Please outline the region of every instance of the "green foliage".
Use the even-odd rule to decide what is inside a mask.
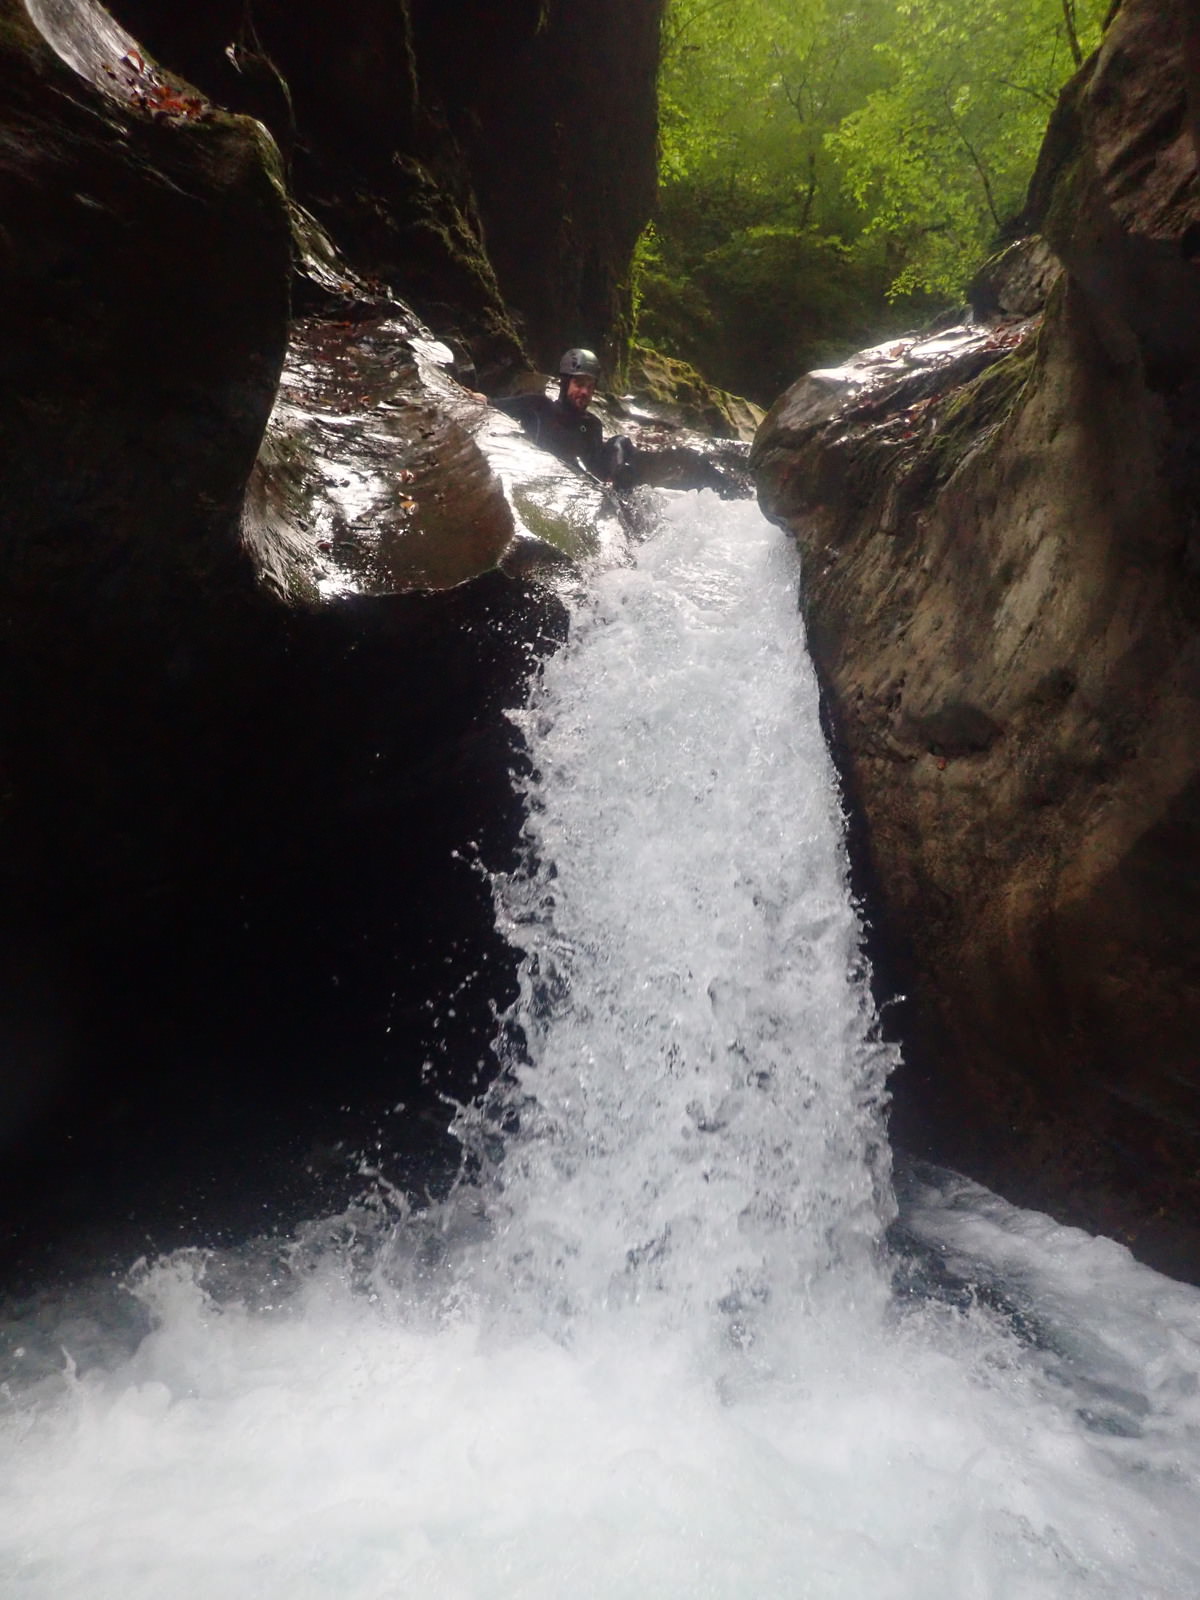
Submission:
[[[830,0],[672,0],[667,16],[664,66],[660,89],[662,152],[659,218],[641,250],[639,336],[695,364],[728,389],[768,402],[799,369],[844,351],[848,342],[871,335],[885,285],[882,246],[874,242],[861,252],[847,247],[863,230],[864,218],[828,146],[828,133],[886,79],[875,44],[889,29],[895,0],[863,0],[853,9]]]
[[[669,0],[660,91],[662,153],[659,214],[639,256],[639,336],[697,365],[723,386],[767,400],[797,372],[951,303],[1020,204],[1056,92],[1097,38],[1107,0]]]
[[[663,183],[701,187],[740,213],[742,222],[772,220],[802,226],[827,220],[841,198],[841,184],[826,145],[828,133],[886,79],[875,45],[889,34],[895,0],[862,0],[852,9],[834,0],[672,0],[667,16],[661,98]]]
[[[695,364],[709,377],[735,393],[767,405],[800,371],[827,363],[906,324],[914,315],[911,301],[899,309],[886,304],[887,273],[882,252],[850,247],[837,237],[783,224],[763,224],[735,229],[698,255],[689,255],[671,233],[669,226],[644,238],[640,259],[639,337],[662,351]]]
[[[1020,208],[1051,109],[1082,52],[1097,44],[1107,0],[914,0],[902,0],[896,9],[902,28],[877,48],[888,69],[886,85],[875,91],[829,135],[829,149],[840,161],[846,184],[868,217],[866,232],[888,236],[904,263],[891,286],[894,294],[917,288],[951,295],[958,292],[991,243]]]

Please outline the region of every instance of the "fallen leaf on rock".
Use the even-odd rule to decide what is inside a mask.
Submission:
[[[169,86],[164,84],[156,84],[139,97],[144,107],[153,114],[193,118],[200,115],[204,109],[202,101],[197,97],[180,95]]]

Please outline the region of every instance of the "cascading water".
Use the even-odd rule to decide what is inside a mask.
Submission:
[[[0,1424],[0,1594],[19,1600],[524,1598],[942,1600],[1191,1597],[1200,1592],[1200,1294],[1137,1266],[1122,1248],[1054,1225],[940,1173],[912,1182],[902,1222],[914,1254],[897,1265],[884,1243],[893,1208],[881,1108],[887,1053],[875,1039],[846,886],[837,803],[798,625],[792,552],[752,507],[678,495],[634,564],[599,573],[523,719],[533,763],[526,866],[497,885],[498,916],[524,957],[521,998],[502,1023],[502,1078],[481,1106],[458,1115],[469,1175],[445,1204],[418,1215],[376,1204],[279,1242],[216,1255],[190,1251],[134,1273],[128,1289],[13,1309],[5,1331],[14,1346]]]
[[[870,1041],[869,1001],[855,974],[858,928],[848,900],[835,794],[796,606],[792,553],[754,510],[710,506],[703,522],[689,496],[642,549],[639,563],[602,573],[575,619],[571,649],[548,663],[532,708],[521,718],[540,775],[529,792],[528,870],[497,885],[503,928],[525,957],[523,986],[506,1041],[512,1076],[485,1106],[484,1124],[509,1112],[521,1127],[493,1174],[504,1217],[490,1260],[504,1282],[518,1272],[570,1316],[650,1296],[658,1314],[684,1324],[723,1308],[740,1328],[780,1300],[793,1309],[819,1275],[836,1267],[844,1289],[873,1269],[886,1176],[880,1112],[886,1053]]]

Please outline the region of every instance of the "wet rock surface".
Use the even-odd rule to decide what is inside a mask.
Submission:
[[[610,432],[628,437],[636,452],[635,482],[651,487],[678,490],[709,489],[724,498],[748,498],[755,492],[748,468],[750,445],[738,439],[714,436],[662,414],[667,408],[639,402],[635,397],[626,396],[602,406]]]
[[[26,586],[31,620],[40,604],[63,602],[72,583],[91,596],[102,572],[101,595],[115,608],[136,581],[170,583],[169,570],[190,567],[188,578],[237,587],[247,572],[235,535],[242,493],[274,395],[287,335],[289,226],[272,146],[255,123],[202,107],[187,88],[141,69],[135,44],[85,2],[71,10],[74,33],[47,23],[58,50],[34,27],[23,7],[13,2],[0,11],[4,88],[4,232],[0,236],[0,281],[13,314],[0,353],[0,422],[6,485],[5,581]],[[71,557],[82,544],[90,553],[81,567]],[[58,51],[80,62],[77,73]]]
[[[617,346],[628,311],[628,255],[650,202],[658,4],[430,3],[117,5],[135,40],[86,0],[0,0],[0,283],[13,313],[0,353],[0,446],[6,485],[0,721],[0,1267],[13,1271],[268,1227],[346,1198],[363,1156],[415,1190],[443,1181],[453,1159],[442,1093],[470,1093],[513,976],[480,869],[510,860],[520,819],[509,778],[523,757],[505,714],[564,625],[546,570],[614,555],[637,533],[637,506],[543,455],[462,385],[496,388],[575,341]],[[1196,1103],[1198,554],[1196,94],[1180,49],[1185,7],[1127,0],[1104,53],[1062,104],[1034,190],[1033,216],[1067,275],[1039,248],[990,267],[976,290],[977,324],[890,344],[791,390],[760,432],[754,460],[765,501],[805,543],[809,628],[852,797],[871,829],[869,858],[889,972],[914,997],[896,1119],[902,1138],[1027,1200],[1128,1238],[1146,1258],[1196,1277],[1200,1111]],[[646,384],[607,410],[608,429],[635,437],[646,482],[744,493],[746,444],[699,436],[706,416]],[[555,121],[563,82],[574,84],[573,118]]]
[[[1102,51],[1065,95],[1034,189],[1035,217],[1065,268],[1040,323],[1029,312],[1028,284],[1047,275],[1029,257],[1012,293],[1021,318],[1003,318],[1005,287],[991,277],[978,296],[1000,320],[878,350],[838,372],[805,378],[775,404],[751,457],[765,507],[794,531],[804,551],[806,619],[842,769],[856,813],[858,871],[876,910],[876,953],[889,986],[910,998],[893,1016],[911,1060],[896,1086],[894,1126],[900,1140],[1036,1206],[1127,1239],[1143,1258],[1194,1280],[1200,1273],[1200,807],[1200,612],[1195,561],[1200,281],[1185,247],[1200,221],[1196,152],[1183,109],[1197,94],[1182,52],[1184,8],[1126,0]]]
[[[562,629],[552,593],[495,568],[516,524],[467,424],[487,410],[440,370],[415,317],[363,296],[330,255],[323,294],[340,297],[337,316],[303,322],[291,346],[281,404],[308,408],[327,497],[306,529],[281,494],[267,520],[268,480],[286,456],[286,429],[272,422],[246,518],[246,488],[273,411],[288,335],[288,280],[299,249],[275,151],[257,124],[219,111],[88,5],[36,7],[44,33],[17,0],[0,0],[0,284],[15,315],[0,349],[0,446],[6,481],[0,722],[0,1271],[7,1278],[272,1226],[341,1200],[359,1187],[363,1153],[418,1190],[443,1179],[450,1151],[442,1093],[470,1093],[510,972],[479,867],[507,860],[519,822],[509,771],[522,757],[504,713]],[[342,568],[320,546],[325,511],[356,473],[415,503],[438,494],[444,456],[452,458],[458,510],[475,503],[479,516],[398,524],[356,516],[362,539]],[[396,593],[415,576],[401,536],[414,528],[463,563],[441,592]],[[387,474],[371,435],[383,431],[400,464]],[[395,534],[387,565],[366,559]]]
[[[546,456],[459,379],[527,364],[486,263],[458,245],[479,236],[466,192],[377,151],[359,189],[351,178],[361,119],[337,151],[306,127],[241,7],[201,6],[153,19],[163,60],[194,67],[205,88],[179,77],[96,6],[0,0],[1,282],[19,316],[1,350],[0,445],[6,472],[6,542],[0,565],[7,675],[0,706],[0,1047],[0,1274],[7,1282],[290,1223],[361,1191],[364,1161],[417,1193],[447,1181],[457,1159],[444,1096],[470,1096],[489,1067],[494,1011],[512,993],[513,958],[496,933],[485,869],[511,862],[521,818],[511,779],[523,753],[506,713],[564,629],[564,612],[545,578],[593,559],[619,559],[636,528],[636,504]],[[298,76],[317,122],[370,84],[361,113],[390,85],[401,127],[406,87],[373,61],[310,59]],[[611,249],[640,223],[626,196],[611,197],[615,229],[573,304],[590,337],[623,306]],[[368,271],[398,264],[451,303],[447,344]],[[203,68],[218,37],[243,93],[223,99]],[[416,183],[416,212],[375,183],[381,162]],[[381,40],[412,40],[410,14],[399,6]],[[263,117],[278,133],[283,156],[257,123],[223,109],[226,102]],[[426,253],[408,247],[427,224],[437,236]],[[696,440],[675,436],[684,472]]]
[[[249,489],[243,535],[282,596],[313,599],[346,594],[387,594],[419,589],[445,589],[497,566],[515,533],[514,517],[502,488],[471,432],[482,406],[439,370],[435,358],[453,359],[420,324],[394,310],[337,324],[311,317],[294,324],[278,394]]]

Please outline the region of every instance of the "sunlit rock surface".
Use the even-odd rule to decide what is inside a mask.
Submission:
[[[450,587],[495,566],[514,535],[513,518],[502,488],[472,437],[469,424],[480,407],[457,384],[446,384],[442,394],[421,373],[436,368],[433,356],[450,355],[413,322],[394,315],[338,325],[313,318],[294,326],[279,392],[250,489],[244,532],[274,584],[288,595],[378,594]]]
[[[923,445],[940,419],[933,406],[978,377],[1023,343],[1040,321],[1040,316],[996,324],[962,324],[922,337],[902,338],[861,352],[840,367],[816,370],[803,377],[776,402],[757,437],[753,458],[758,479],[773,493],[778,485],[795,483],[800,494],[820,508],[819,522],[857,515],[885,467],[890,478],[884,493],[893,501],[909,469],[923,465]],[[853,500],[835,497],[837,488],[855,478]],[[926,486],[918,478],[917,493]]]
[[[1200,656],[1196,505],[1200,503],[1200,279],[1193,248],[1200,222],[1197,152],[1185,109],[1198,90],[1184,63],[1184,5],[1126,0],[1099,55],[1065,93],[1033,191],[1034,213],[1067,273],[1050,295],[1044,323],[1002,319],[1003,284],[986,285],[994,323],[885,347],[835,373],[810,375],[779,400],[761,429],[752,454],[764,505],[794,531],[804,551],[807,622],[850,794],[865,821],[864,883],[872,890],[888,971],[910,998],[901,1026],[913,1065],[897,1082],[897,1132],[1013,1195],[1128,1239],[1145,1258],[1192,1277],[1200,1273],[1200,882]]]

